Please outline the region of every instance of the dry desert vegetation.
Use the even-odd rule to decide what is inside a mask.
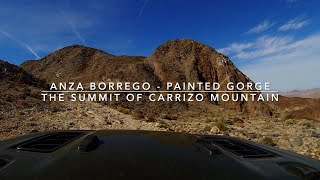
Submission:
[[[0,138],[5,139],[20,135],[36,132],[55,130],[76,130],[81,129],[85,130],[108,129],[120,129],[143,130],[185,132],[199,134],[207,134],[232,136],[267,144],[273,146],[292,151],[318,159],[320,159],[320,122],[315,120],[299,119],[293,119],[289,117],[269,118],[253,118],[237,114],[233,112],[224,112],[222,116],[214,116],[210,113],[204,115],[200,118],[193,118],[187,115],[184,117],[178,117],[168,114],[158,114],[154,113],[146,114],[119,107],[115,109],[99,103],[89,102],[67,102],[60,106],[49,105],[48,108],[36,107],[27,107],[7,113],[5,119],[3,114],[0,125]],[[220,112],[226,111],[221,108]]]

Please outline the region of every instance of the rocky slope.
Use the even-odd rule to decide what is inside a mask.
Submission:
[[[46,88],[45,82],[33,76],[25,71],[21,68],[15,65],[9,63],[5,61],[0,60],[0,120],[4,120],[9,117],[14,116],[19,113],[20,110],[25,108],[32,107],[36,108],[39,107],[39,104],[42,104],[40,96],[40,90]]]
[[[279,102],[273,102],[273,104],[279,113],[282,113],[284,118],[299,119],[317,120],[320,121],[320,99],[303,98],[295,97],[287,97],[281,96]]]
[[[120,112],[107,106],[96,103],[90,102],[81,103],[77,102],[65,102],[54,108],[49,108],[45,107],[41,110],[33,109],[32,107],[20,109],[18,114],[8,117],[0,122],[0,140],[35,132],[40,132],[52,130],[74,130],[121,129],[144,130],[185,132],[199,134],[208,134],[232,136],[274,146],[318,159],[320,159],[320,151],[318,147],[320,146],[320,122],[316,121],[292,119],[272,118],[253,118],[228,112],[229,116],[233,115],[233,118],[217,116],[211,116],[210,114],[204,119],[185,117],[176,120],[165,117],[142,117],[138,118],[134,115],[132,116],[124,111]]]
[[[254,83],[234,65],[230,59],[222,54],[217,52],[213,48],[199,42],[187,39],[182,39],[178,40],[173,40],[169,41],[157,48],[153,54],[144,61],[150,65],[161,82],[218,82],[222,88],[218,89],[222,91],[227,91],[227,83],[232,82],[235,84],[239,82],[246,84],[250,82]],[[259,112],[268,113],[268,109],[265,104],[261,103],[243,102],[231,102],[233,101],[223,102],[221,101],[215,104],[224,106],[228,109],[239,110],[243,112]],[[205,94],[209,97],[209,93]]]
[[[0,60],[0,81],[1,85],[8,84],[13,84],[17,83],[29,86],[37,87],[35,88],[43,87],[43,85],[40,80],[36,78],[21,68],[15,65],[14,65],[2,60]]]

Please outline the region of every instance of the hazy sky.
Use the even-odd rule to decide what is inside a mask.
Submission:
[[[305,89],[320,87],[320,81],[318,72],[320,68],[320,1],[285,0],[245,1],[198,0],[194,1],[178,0],[124,0],[102,1],[58,1],[32,0],[26,1],[0,0],[0,58],[15,64],[19,64],[28,59],[38,59],[57,49],[73,44],[80,44],[100,49],[113,54],[140,55],[149,56],[153,50],[166,41],[171,39],[188,38],[200,41],[227,55],[242,71],[255,81],[270,81],[273,89],[282,90]]]

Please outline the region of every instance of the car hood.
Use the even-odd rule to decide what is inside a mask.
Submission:
[[[311,178],[319,176],[320,162],[303,156],[247,141],[229,137],[194,135],[183,133],[144,131],[112,130],[100,130],[98,131],[60,131],[34,134],[2,142],[0,146],[0,158],[6,162],[0,170],[0,179],[123,179],[198,179],[290,179]],[[81,132],[81,135],[62,145],[52,151],[46,152],[30,147],[43,147],[33,143],[43,144],[49,140],[39,140],[39,137],[47,137],[47,134]],[[244,147],[249,152],[243,152]],[[38,138],[38,142],[33,140]]]

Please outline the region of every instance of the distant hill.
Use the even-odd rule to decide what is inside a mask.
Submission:
[[[84,82],[109,81],[150,82],[154,87],[159,86],[163,87],[166,82],[219,82],[222,87],[220,90],[226,90],[224,85],[229,82],[241,82],[246,83],[252,81],[238,69],[235,66],[230,59],[206,45],[196,41],[187,39],[181,39],[179,40],[171,40],[158,47],[151,56],[147,57],[139,56],[116,56],[97,49],[76,45],[66,47],[56,51],[40,60],[27,61],[21,65],[22,68],[37,77],[42,78],[49,82],[77,81]],[[219,104],[228,109],[232,109],[244,112],[251,112],[263,109],[260,105],[254,105],[250,102],[246,103],[242,102],[225,102]],[[164,104],[163,108],[167,107],[168,110],[173,111],[172,106],[179,106],[176,111],[182,110],[180,108],[188,109],[189,107],[180,103]],[[131,104],[127,102],[125,105]]]
[[[313,88],[315,89],[304,90],[300,90],[302,91],[297,90],[286,92],[281,93],[281,95],[288,97],[293,97],[310,98],[316,98],[314,99],[320,98],[320,88]]]
[[[279,102],[275,102],[273,103],[279,110],[287,113],[286,118],[291,119],[303,119],[320,120],[320,99],[305,98],[297,97],[288,97],[282,96],[280,97],[279,98]]]

